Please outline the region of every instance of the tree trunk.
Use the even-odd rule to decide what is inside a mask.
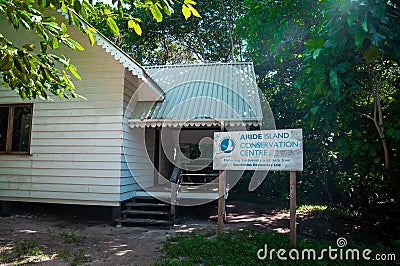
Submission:
[[[371,82],[371,88],[375,92],[373,93],[374,103],[374,114],[372,119],[376,128],[381,139],[383,149],[384,153],[384,169],[386,177],[385,179],[392,188],[399,194],[400,190],[396,177],[393,174],[391,163],[390,148],[384,131],[383,122],[383,116],[382,105],[381,101],[380,94],[381,79],[378,79],[372,67],[370,65],[368,68],[370,76]]]
[[[385,173],[387,177],[386,179],[389,184],[394,188],[397,193],[400,193],[400,189],[397,181],[396,176],[393,175],[392,166],[391,168],[390,151],[389,146],[386,138],[382,138],[382,144],[384,152],[385,163],[384,167]]]

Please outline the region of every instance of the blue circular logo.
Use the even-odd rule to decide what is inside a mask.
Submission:
[[[235,143],[232,139],[228,138],[224,138],[221,142],[220,145],[220,149],[223,153],[227,153],[228,154],[232,152],[235,148]]]

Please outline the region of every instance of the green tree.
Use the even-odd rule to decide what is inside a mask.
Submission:
[[[327,191],[329,191],[329,183],[339,187],[343,192],[343,196],[351,198],[353,207],[356,200],[365,205],[378,202],[387,202],[393,199],[390,189],[398,191],[399,151],[399,64],[399,6],[392,1],[309,0],[305,1],[263,1],[247,0],[248,11],[240,22],[244,30],[242,36],[246,39],[248,56],[255,61],[260,86],[270,98],[270,102],[280,127],[290,127],[294,124],[303,127],[305,132],[305,164],[304,181],[310,180],[310,174],[323,181]]]
[[[294,128],[301,127],[304,131],[304,146],[305,150],[304,159],[305,171],[300,174],[299,183],[299,200],[303,202],[323,203],[327,201],[338,200],[339,196],[336,188],[337,183],[333,174],[338,165],[331,155],[332,137],[330,127],[308,126],[303,122],[309,111],[305,108],[297,108],[304,95],[304,90],[296,90],[292,84],[299,78],[305,41],[310,38],[313,31],[320,20],[321,10],[317,0],[299,1],[266,1],[246,0],[247,12],[239,21],[238,29],[242,29],[239,33],[246,41],[246,48],[245,55],[248,60],[254,61],[259,87],[264,93],[269,102],[275,117],[277,128]],[[276,173],[268,173],[268,183],[275,182],[274,180],[285,180],[283,176]],[[265,187],[261,189],[270,191],[274,188]],[[281,191],[281,195],[287,191]]]
[[[41,49],[35,49],[34,44],[30,43],[24,44],[20,47],[15,44],[1,30],[0,35],[0,73],[3,80],[2,84],[10,88],[20,95],[22,99],[33,98],[49,99],[49,93],[66,98],[79,96],[76,92],[69,75],[71,72],[77,79],[81,79],[75,67],[69,59],[62,56],[58,56],[53,53],[61,44],[65,45],[74,50],[83,50],[83,47],[68,34],[66,25],[57,21],[55,17],[46,15],[46,10],[53,9],[59,9],[68,14],[70,24],[75,24],[82,32],[86,33],[91,44],[94,44],[93,34],[96,30],[84,22],[90,17],[99,21],[104,21],[111,33],[115,36],[120,36],[120,31],[116,22],[116,18],[123,20],[127,27],[133,29],[137,35],[141,35],[140,18],[124,13],[123,5],[129,5],[133,8],[144,10],[154,21],[161,22],[164,14],[170,16],[173,12],[171,5],[175,1],[160,0],[146,1],[133,1],[116,0],[112,2],[117,4],[117,8],[113,10],[106,8],[99,9],[95,7],[87,0],[29,0],[25,1],[13,0],[0,0],[0,14],[4,15],[12,27],[17,30],[21,27],[33,32],[39,36]],[[181,5],[182,12],[186,19],[192,15],[201,17],[194,7],[195,2],[191,0],[185,0]]]
[[[164,23],[159,23],[148,17],[144,16],[143,11],[134,8],[130,8],[124,11],[134,17],[144,17],[141,24],[143,33],[139,36],[125,26],[124,28],[122,21],[116,21],[121,27],[121,36],[114,39],[117,44],[125,51],[133,56],[139,63],[148,65],[193,62],[225,62],[238,61],[242,59],[241,57],[244,45],[243,39],[237,33],[237,20],[244,14],[245,8],[243,1],[235,0],[228,0],[220,1],[212,0],[210,1],[199,1],[196,8],[203,18],[201,20],[195,19],[187,20],[182,16],[173,16],[165,18]],[[105,29],[104,21],[98,24],[94,21],[95,26],[100,29]],[[106,30],[102,32],[112,38],[110,31]]]
[[[338,136],[343,147],[341,151],[344,156],[358,156],[357,151],[367,150],[369,156],[377,164],[383,162],[384,168],[383,177],[399,193],[398,177],[393,170],[393,157],[397,155],[396,146],[399,140],[399,120],[392,121],[392,117],[398,117],[398,111],[394,111],[393,107],[398,101],[398,78],[400,74],[398,65],[400,56],[400,26],[398,22],[400,17],[400,11],[398,7],[389,1],[373,0],[367,1],[347,1],[327,0],[323,5],[323,15],[320,23],[310,39],[305,42],[305,50],[302,55],[304,59],[301,71],[301,76],[297,84],[297,88],[305,88],[305,96],[302,107],[310,108],[310,116],[315,118],[323,116],[326,124],[336,124],[344,129],[353,129],[359,131],[364,141],[348,142]],[[375,140],[371,139],[369,134],[373,133],[363,125],[354,121],[364,118],[370,121],[375,128]],[[374,144],[378,138],[382,148],[377,148]],[[355,153],[348,152],[349,148]]]

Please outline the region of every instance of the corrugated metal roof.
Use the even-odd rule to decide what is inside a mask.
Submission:
[[[152,78],[165,92],[163,102],[137,102],[131,116],[130,123],[132,127],[143,126],[154,126],[213,125],[219,125],[221,120],[230,125],[257,124],[261,123],[262,117],[262,111],[252,62],[223,64],[224,63],[203,64],[171,65],[162,66],[145,67]]]

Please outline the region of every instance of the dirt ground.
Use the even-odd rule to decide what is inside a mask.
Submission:
[[[126,227],[118,228],[114,225],[106,221],[97,221],[76,217],[72,214],[57,215],[50,211],[30,213],[26,212],[20,212],[9,217],[0,217],[0,265],[14,265],[14,259],[18,257],[18,252],[25,253],[29,248],[32,258],[16,260],[21,264],[30,260],[40,265],[151,265],[163,259],[159,249],[163,241],[170,235],[180,232],[201,232],[211,230],[216,230],[216,206],[211,204],[206,206],[186,208],[180,208],[178,216],[174,225],[170,227]],[[385,236],[371,225],[339,216],[333,217],[325,215],[323,211],[308,213],[299,213],[297,217],[299,235],[324,241],[334,241],[340,237],[368,243],[377,243],[384,240]],[[227,220],[224,230],[244,228],[254,228],[281,233],[289,233],[289,214],[287,210],[266,204],[260,204],[232,201],[227,204]]]

